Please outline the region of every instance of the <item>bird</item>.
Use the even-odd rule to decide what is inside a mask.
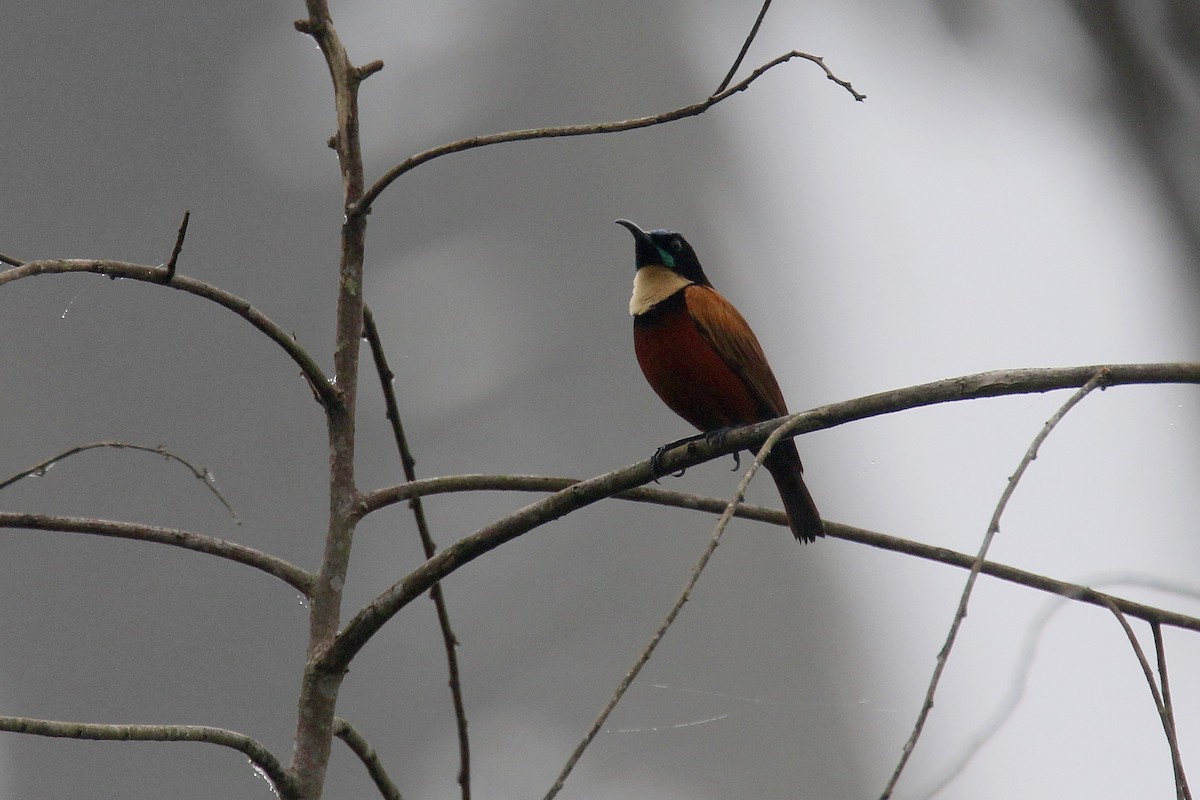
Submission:
[[[678,233],[662,229],[646,231],[627,219],[615,220],[635,238],[635,275],[629,309],[634,325],[634,349],[640,367],[651,388],[670,409],[704,434],[718,435],[730,428],[780,417],[788,413],[782,392],[756,336],[740,312],[711,285],[692,246]],[[779,440],[764,463],[779,491],[791,531],[800,542],[810,542],[825,534],[823,523],[803,479],[803,469],[794,439]]]

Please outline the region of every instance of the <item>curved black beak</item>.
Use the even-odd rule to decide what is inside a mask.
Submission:
[[[643,266],[662,263],[662,257],[658,248],[647,233],[634,223],[626,219],[619,219],[614,222],[628,229],[635,239],[635,265],[637,269]]]

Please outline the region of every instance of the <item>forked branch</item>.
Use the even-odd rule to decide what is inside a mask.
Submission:
[[[759,78],[771,69],[794,59],[808,60],[821,68],[829,79],[845,89],[858,101],[865,100],[866,96],[856,91],[850,82],[842,79],[832,72],[821,57],[794,50],[777,57],[757,68],[741,81],[695,103],[658,114],[619,121],[563,126],[525,129],[465,138],[437,146],[411,156],[390,169],[369,188],[350,210],[351,215],[365,215],[375,200],[394,181],[406,173],[425,163],[443,156],[487,146],[528,140],[596,135],[645,128],[699,115],[721,102],[745,90]]]
[[[338,630],[356,520],[354,509],[357,497],[355,470],[357,399],[362,329],[366,215],[347,215],[341,225],[333,357],[339,403],[325,406],[329,446],[329,514],[321,560],[310,598],[309,617],[308,658],[301,681],[294,746],[288,773],[296,789],[295,800],[315,799],[322,794],[331,751],[336,705],[345,671],[324,669],[314,656],[331,645]],[[335,28],[326,0],[306,0],[307,18],[296,23],[296,28],[312,37],[323,54],[331,79],[337,128],[332,140],[337,153],[343,191],[342,208],[349,210],[360,199],[364,183],[359,123],[358,92],[362,80],[383,66],[378,61],[361,68],[353,64]]]
[[[1162,686],[1161,691],[1155,680],[1155,674],[1139,641],[1125,615],[1116,604],[1109,602],[1108,606],[1125,633],[1141,666],[1162,724],[1171,756],[1176,785],[1177,800],[1192,800],[1192,795],[1185,774],[1174,722],[1174,713],[1167,676],[1165,653],[1160,626],[1156,623],[1151,624],[1156,647],[1159,677]]]

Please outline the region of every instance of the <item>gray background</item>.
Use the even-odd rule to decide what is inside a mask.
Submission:
[[[1196,359],[1200,193],[1197,4],[1186,2],[850,3],[777,3],[746,66],[795,47],[817,53],[870,98],[858,105],[810,64],[792,63],[700,118],[626,135],[500,146],[432,162],[400,180],[376,205],[368,232],[367,294],[383,329],[420,475],[504,472],[589,476],[647,457],[658,444],[689,432],[646,389],[631,353],[627,310],[633,247],[614,217],[685,232],[717,285],[754,323],[794,410],[986,368]],[[155,264],[166,260],[183,209],[193,218],[179,270],[249,298],[328,365],[340,205],[327,74],[312,41],[291,30],[302,3],[16,3],[0,24],[0,251],[22,258],[105,257]],[[878,794],[909,731],[964,578],[958,571],[835,541],[799,548],[782,529],[738,521],[664,644],[567,785],[566,798],[862,798]],[[318,410],[293,366],[238,318],[181,293],[86,275],[23,280],[0,291],[0,477],[77,443],[109,438],[165,447],[211,470],[243,521],[240,528],[182,468],[145,453],[90,452],[1,493],[0,508],[160,523],[233,539],[314,567],[325,521],[325,434]],[[85,721],[198,723],[236,728],[288,756],[307,625],[296,593],[246,568],[166,548],[59,534],[0,532],[0,713]],[[355,61],[386,61],[361,94],[369,176],[430,145],[506,128],[627,118],[697,101],[720,81],[757,11],[757,3],[333,3],[334,17]],[[678,592],[712,528],[704,515],[610,503],[568,517],[470,564],[445,583],[461,651],[479,797],[540,797]],[[943,779],[1010,690],[1031,631],[1042,631],[1019,708],[943,797],[1169,797],[1172,777],[1159,723],[1133,655],[1110,615],[1089,607],[1060,608],[1040,630],[1046,598],[984,579],[900,796],[918,796]],[[1120,388],[1090,397],[1055,433],[1009,507],[995,559],[1200,614],[1200,603],[1147,584],[1196,584],[1196,388]],[[992,400],[927,409],[803,437],[810,486],[827,518],[974,552],[1006,478],[1063,395]],[[456,746],[432,605],[422,600],[395,619],[355,661],[339,707],[375,745],[408,798],[455,797]],[[242,757],[212,746],[72,742],[0,735],[0,798],[269,798]],[[367,602],[420,560],[410,514],[402,506],[367,519],[356,538],[346,608]],[[1200,639],[1167,631],[1182,745],[1198,781]],[[430,499],[427,513],[442,545],[529,501],[523,496],[467,495]],[[401,479],[373,379],[363,388],[359,481],[369,489]],[[364,771],[336,745],[327,796],[371,797]],[[721,461],[667,486],[728,495],[738,478]],[[751,501],[776,504],[771,486],[755,484]]]

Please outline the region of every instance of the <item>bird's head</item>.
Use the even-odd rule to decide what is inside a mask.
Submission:
[[[705,275],[692,246],[678,233],[660,229],[647,232],[629,220],[620,219],[615,222],[628,229],[635,238],[635,265],[637,269],[648,266],[663,266],[692,282],[700,285],[712,286]]]

